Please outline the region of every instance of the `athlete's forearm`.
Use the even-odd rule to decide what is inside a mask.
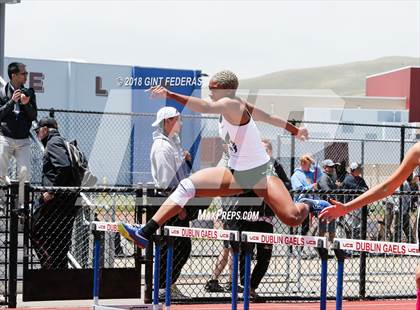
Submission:
[[[298,132],[298,128],[292,124],[280,117],[275,115],[269,115],[266,122],[267,123],[277,127],[282,128],[286,130],[293,135],[296,135]]]
[[[345,204],[346,210],[348,210],[348,212],[358,209],[364,206],[384,198],[388,196],[393,194],[398,186],[394,188],[389,186],[389,185],[384,184],[380,184],[372,188],[360,196],[353,200]]]
[[[372,188],[354,200],[344,205],[350,211],[360,208],[363,206],[381,199],[393,194],[398,187],[407,179],[417,165],[418,165],[419,151],[420,144],[415,144],[407,153],[403,161],[395,172],[384,182]]]
[[[260,109],[249,103],[247,103],[248,106],[251,111],[253,118],[257,121],[261,121],[277,127],[285,129],[293,135],[297,134],[299,130],[297,127],[285,120],[279,116],[275,115],[271,115]]]

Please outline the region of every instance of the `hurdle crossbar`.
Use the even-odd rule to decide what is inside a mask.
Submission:
[[[242,233],[242,240],[253,243],[258,243],[278,245],[297,246],[303,246],[315,248],[327,248],[327,241],[326,237],[311,236],[291,235],[282,234],[264,233],[244,231]]]
[[[376,241],[353,239],[335,238],[333,242],[333,247],[336,253],[338,262],[337,271],[337,281],[336,304],[336,310],[342,310],[343,298],[344,260],[345,258],[344,251],[352,251],[372,253],[393,255],[416,256],[420,256],[420,252],[418,244],[389,242],[385,241]]]
[[[294,235],[278,234],[244,231],[241,235],[242,242],[266,244],[289,246],[303,246],[315,248],[317,249],[321,260],[321,279],[320,302],[320,310],[326,310],[327,288],[327,270],[328,248],[327,239],[326,237]],[[245,260],[244,295],[244,310],[249,310],[250,298],[250,277],[251,253],[245,253]]]
[[[211,240],[232,241],[239,241],[239,231],[227,230],[212,229],[200,228],[184,227],[172,226],[165,226],[166,235],[172,237],[177,237],[194,238]]]
[[[170,226],[165,226],[164,233],[165,237],[197,238],[207,240],[211,240],[230,241],[237,244],[240,240],[238,231],[228,230],[224,230],[201,228]],[[233,261],[232,284],[232,295],[231,310],[237,310],[238,290],[238,275],[239,253],[239,246],[233,246]],[[171,298],[170,285],[168,285],[172,271],[172,266],[173,244],[171,238],[168,241],[167,270],[167,274],[165,296],[165,309],[170,310],[171,302]]]
[[[384,254],[402,255],[415,256],[420,256],[420,252],[418,244],[410,243],[401,243],[381,241],[374,241],[353,239],[349,239],[335,238],[333,245],[336,249],[353,251],[373,253]]]

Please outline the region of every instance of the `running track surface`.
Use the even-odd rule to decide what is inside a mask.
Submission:
[[[365,309],[368,310],[376,309],[387,310],[415,310],[415,300],[378,300],[376,301],[366,301],[344,302],[343,306],[343,310],[361,310]],[[319,303],[306,303],[250,303],[250,310],[274,310],[272,309],[281,310],[319,310]],[[171,305],[171,309],[176,310],[227,310],[231,309],[230,304],[195,304],[193,305]],[[64,310],[91,310],[91,308],[83,307],[70,308],[64,307],[58,308],[17,308],[17,310],[53,310],[57,309]],[[327,310],[335,310],[335,302],[328,302]],[[243,309],[243,304],[238,304],[238,310]]]

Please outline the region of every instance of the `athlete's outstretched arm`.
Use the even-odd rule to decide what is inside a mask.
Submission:
[[[278,116],[267,113],[261,109],[250,103],[246,102],[247,107],[252,116],[255,121],[261,121],[286,130],[296,137],[301,140],[306,140],[308,137],[308,130],[304,127],[297,127],[282,118]]]
[[[341,216],[353,210],[363,207],[363,206],[386,197],[394,193],[397,188],[406,180],[416,167],[420,165],[420,141],[410,148],[403,161],[395,172],[384,182],[372,188],[352,201],[344,204],[335,201],[334,205],[323,210],[320,214],[320,219],[324,219],[331,220]]]
[[[226,100],[221,100],[214,102],[210,102],[196,97],[179,94],[171,91],[162,86],[155,86],[150,88],[151,96],[153,98],[167,98],[172,99],[187,107],[191,110],[195,112],[207,114],[222,114],[226,112],[227,108]]]

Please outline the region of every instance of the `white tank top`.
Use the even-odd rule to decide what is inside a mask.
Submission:
[[[230,123],[222,116],[221,116],[219,124],[219,133],[221,137],[228,145],[228,149],[229,157],[228,166],[235,170],[242,171],[252,169],[267,163],[270,159],[263,146],[261,141],[261,137],[258,129],[251,115],[248,123],[243,125],[234,125]]]

